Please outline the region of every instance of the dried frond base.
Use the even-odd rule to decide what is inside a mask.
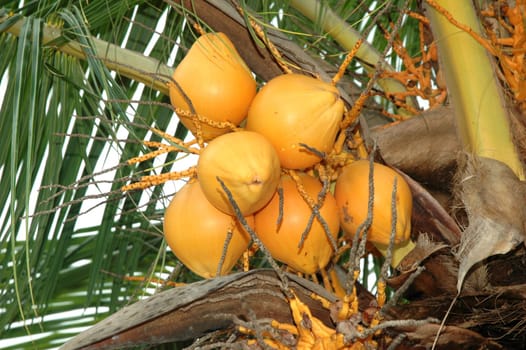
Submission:
[[[503,163],[489,158],[477,157],[467,154],[462,154],[459,161],[458,186],[458,193],[468,217],[469,224],[462,234],[460,245],[456,255],[460,263],[457,290],[461,290],[463,281],[472,266],[481,261],[493,255],[506,253],[525,240],[526,236],[526,208],[523,203],[526,196],[526,187],[509,167]]]

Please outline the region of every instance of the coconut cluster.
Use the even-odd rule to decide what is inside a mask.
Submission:
[[[339,175],[331,191],[327,179],[323,182],[314,169],[333,149],[343,116],[345,106],[336,87],[311,76],[290,73],[275,77],[257,91],[254,77],[230,40],[222,33],[211,33],[199,37],[174,72],[173,82],[169,84],[171,101],[185,126],[198,138],[207,142],[199,157],[197,168],[197,179],[193,179],[176,194],[166,211],[164,221],[164,233],[168,244],[179,260],[195,273],[206,278],[229,272],[249,246],[251,238],[245,229],[251,228],[273,257],[298,272],[313,274],[326,266],[334,255],[341,227],[343,237],[352,238],[368,216],[370,165],[368,161],[355,161],[337,170]],[[397,219],[395,244],[404,245],[410,236],[412,203],[410,188],[400,175],[388,167],[374,163],[374,206],[371,225],[366,237],[381,248],[389,242],[392,221],[391,208],[393,184],[397,183],[396,200]]]

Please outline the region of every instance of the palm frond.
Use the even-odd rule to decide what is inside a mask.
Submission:
[[[159,219],[162,214],[162,188],[156,189],[151,193],[135,193],[125,196],[118,190],[133,174],[153,167],[153,162],[134,167],[126,165],[126,160],[140,153],[145,147],[137,140],[161,138],[148,130],[151,125],[163,130],[171,127],[179,138],[185,138],[186,129],[173,126],[173,111],[162,104],[168,102],[165,96],[137,81],[112,73],[105,62],[99,58],[96,43],[106,38],[130,54],[147,52],[159,68],[174,55],[179,45],[166,37],[157,40],[153,48],[148,47],[162,16],[168,31],[182,31],[184,19],[165,5],[137,1],[119,2],[93,1],[65,6],[54,1],[42,1],[29,4],[2,24],[1,44],[7,53],[0,58],[0,73],[7,85],[1,108],[2,145],[5,150],[0,157],[2,226],[0,232],[1,296],[5,303],[1,310],[0,331],[3,338],[45,332],[81,325],[88,321],[79,313],[51,319],[49,315],[72,309],[98,308],[98,317],[114,310],[132,297],[138,285],[125,280],[125,276],[136,274],[147,276],[155,271],[166,273],[159,261],[164,259]],[[70,41],[77,43],[86,57],[85,61],[56,50],[56,45]],[[39,348],[47,348],[64,335],[50,334],[38,340]],[[43,33],[55,25],[62,34],[51,42],[43,42]],[[6,32],[13,23],[19,23],[21,28],[17,36]],[[167,171],[176,157],[171,154],[160,171]],[[109,159],[116,151],[120,156],[116,159]],[[146,203],[142,209],[137,207],[141,201]],[[17,1],[7,5],[16,8]],[[103,215],[92,215],[96,209]],[[129,104],[132,98],[140,103]]]

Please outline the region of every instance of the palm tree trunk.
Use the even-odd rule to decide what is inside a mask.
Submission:
[[[481,25],[471,1],[444,0],[426,1],[425,6],[434,36],[438,45],[440,64],[447,84],[449,96],[454,107],[458,131],[465,150],[480,156],[498,160],[508,165],[520,178],[524,180],[524,171],[516,150],[510,128],[510,120],[504,99],[501,85],[497,78],[494,61],[486,45],[491,45],[475,38],[484,39],[481,30]]]

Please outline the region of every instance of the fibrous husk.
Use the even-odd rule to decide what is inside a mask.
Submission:
[[[490,286],[482,291],[467,293],[468,284],[473,278],[473,273],[470,273],[463,286],[463,294],[452,304],[453,295],[446,293],[437,293],[433,296],[420,299],[411,299],[411,303],[397,304],[387,310],[386,318],[407,319],[407,318],[422,319],[431,316],[440,319],[447,318],[446,327],[435,324],[422,325],[415,330],[407,329],[397,329],[405,332],[408,340],[413,342],[412,347],[399,346],[395,349],[413,349],[427,346],[431,349],[431,344],[437,340],[435,349],[486,349],[491,348],[520,349],[524,348],[526,328],[524,322],[526,318],[526,285],[521,283],[513,286]],[[499,259],[490,259],[494,262],[501,261],[500,256]],[[524,253],[524,247],[518,249]],[[440,328],[440,337],[436,338]],[[423,335],[429,333],[429,338]],[[475,337],[469,336],[470,332]]]
[[[413,237],[417,234],[425,232],[431,241],[443,242],[450,246],[455,246],[460,242],[461,230],[457,223],[438,200],[419,183],[403,172],[399,170],[398,171],[404,178],[408,184],[411,190],[413,198],[413,208],[411,221],[412,223]]]
[[[508,166],[497,160],[466,154],[462,154],[459,160],[459,165],[456,182],[458,187],[457,193],[467,215],[468,226],[464,229],[456,256],[460,263],[457,282],[457,291],[460,293],[464,279],[472,267],[490,256],[507,253],[525,240],[526,208],[525,204],[526,194],[526,187]]]
[[[406,255],[397,268],[401,273],[413,271],[417,268],[416,267],[423,263],[425,259],[429,257],[433,254],[440,250],[448,247],[447,245],[441,242],[433,242],[427,234],[421,233],[418,237],[415,248],[407,255]]]
[[[441,329],[439,325],[431,323],[415,327],[406,331],[407,338],[411,341],[417,342],[421,348],[446,349],[502,349],[503,347],[495,341],[490,340],[471,330],[454,326],[447,326]],[[437,340],[437,334],[441,334]],[[404,346],[402,349],[406,349]]]
[[[438,295],[455,294],[454,288],[457,272],[454,259],[450,253],[450,246],[442,242],[433,241],[429,235],[425,233],[420,233],[416,242],[415,248],[407,255],[406,255],[397,268],[399,273],[391,277],[387,280],[388,284],[395,289],[398,290],[408,283],[412,278],[413,280],[408,288],[404,293],[405,297],[412,298],[430,297]]]

